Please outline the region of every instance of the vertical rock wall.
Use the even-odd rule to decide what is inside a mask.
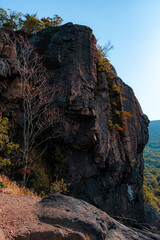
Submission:
[[[143,164],[144,164],[142,152],[144,147],[148,140],[148,118],[144,115],[136,98],[131,88],[124,83],[117,75],[112,67],[113,76],[112,83],[109,82],[104,71],[98,71],[97,61],[98,55],[96,44],[96,40],[90,28],[69,23],[60,27],[46,29],[33,36],[30,40],[43,57],[45,65],[52,74],[51,83],[58,93],[56,103],[61,112],[61,135],[57,141],[66,146],[68,159],[68,176],[71,183],[70,195],[83,199],[105,211],[112,216],[122,216],[137,219],[143,222],[143,202],[141,190],[143,179]],[[113,96],[120,112],[127,112],[133,115],[129,117],[124,116],[123,120],[120,125],[112,125],[113,113]],[[118,87],[117,93],[112,94],[112,86]],[[53,140],[53,146],[55,141]]]

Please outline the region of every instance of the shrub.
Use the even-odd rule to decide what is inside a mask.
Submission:
[[[53,183],[51,185],[50,190],[50,194],[58,193],[62,193],[65,194],[69,191],[68,189],[71,184],[69,183],[65,183],[64,179],[62,178],[61,180],[57,180]]]
[[[8,130],[9,132],[8,123],[8,118],[0,116],[0,170],[5,172],[7,167],[13,165],[13,163],[12,159],[14,159],[16,153],[19,147],[19,145],[14,143],[11,141],[10,140]]]
[[[0,9],[0,27],[8,28],[14,30],[19,30],[23,29],[24,30],[28,33],[36,33],[36,32],[48,27],[58,26],[62,23],[63,19],[59,16],[56,13],[51,19],[50,17],[38,19],[37,14],[24,14],[20,12],[7,9],[7,12],[5,9],[1,8]]]
[[[98,54],[98,71],[104,71],[109,74],[110,74],[110,77],[113,78],[112,74],[113,74],[112,66],[111,65],[108,59],[107,58],[107,52],[112,49],[107,50],[106,47],[103,47],[99,45],[97,46]]]
[[[31,179],[29,181],[29,186],[36,194],[44,196],[45,195],[49,193],[49,183],[47,175],[45,172],[44,168],[39,167],[35,167],[35,170],[34,168],[31,174]]]
[[[21,186],[17,185],[17,183],[13,181],[12,181],[7,177],[3,175],[0,175],[0,187],[3,188],[3,192],[5,193],[17,195],[21,195],[32,196],[32,197],[36,196],[32,191],[23,186]]]
[[[63,146],[59,146],[61,147],[56,147],[54,154],[54,175],[56,179],[60,179],[66,176],[67,176],[68,170],[68,160],[65,147]]]

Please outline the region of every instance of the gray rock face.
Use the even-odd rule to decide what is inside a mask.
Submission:
[[[84,200],[97,206],[108,213],[115,216],[123,216],[144,221],[143,203],[141,190],[143,179],[143,157],[142,152],[144,147],[148,140],[148,118],[144,115],[136,98],[131,88],[122,82],[115,72],[112,84],[116,86],[120,89],[120,93],[114,97],[120,111],[125,111],[131,113],[132,117],[128,118],[124,118],[121,131],[115,128],[109,127],[109,121],[113,118],[112,95],[111,88],[104,72],[98,72],[97,59],[98,55],[97,51],[95,38],[91,31],[88,27],[76,25],[70,23],[58,28],[51,28],[40,32],[30,40],[44,58],[44,61],[49,70],[54,72],[53,83],[57,82],[61,89],[66,89],[61,94],[58,103],[63,113],[61,125],[62,129],[60,143],[64,143],[67,149],[68,159],[69,176],[71,184],[70,194]],[[57,63],[54,62],[57,55]]]
[[[111,84],[104,71],[98,71],[98,54],[96,46],[96,40],[90,28],[70,23],[59,27],[49,28],[39,32],[30,39],[31,44],[35,46],[41,56],[43,57],[44,63],[51,74],[50,84],[53,86],[53,91],[57,91],[56,106],[61,114],[60,129],[60,136],[55,143],[66,147],[68,160],[68,179],[71,183],[70,194],[93,204],[113,216],[121,216],[136,219],[142,222],[144,221],[144,216],[143,201],[141,189],[143,180],[143,164],[144,164],[142,152],[144,147],[148,140],[148,118],[144,115],[136,98],[131,88],[121,81],[114,70],[112,82]],[[2,48],[1,56],[5,59],[5,68],[9,70],[1,73],[0,79],[2,83],[7,80],[5,91],[16,92],[11,87],[16,79],[15,69],[11,65],[9,59],[11,55],[14,59],[14,54],[7,46]],[[130,117],[124,117],[120,127],[111,127],[110,124],[113,119],[118,122],[114,114],[113,103],[113,96],[119,112],[128,112],[133,115]],[[50,146],[50,159],[52,158],[55,140],[47,144]],[[112,87],[114,86],[118,87],[117,92],[113,94]],[[16,93],[11,95],[16,98]]]

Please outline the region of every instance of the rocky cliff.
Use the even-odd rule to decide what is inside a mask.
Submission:
[[[51,75],[50,83],[53,87],[53,91],[57,90],[56,106],[60,113],[60,137],[48,142],[48,149],[51,162],[55,143],[66,148],[68,163],[68,178],[71,183],[70,194],[91,203],[112,216],[118,216],[132,218],[140,221],[144,221],[144,211],[142,193],[141,191],[143,179],[143,166],[144,164],[142,151],[148,140],[148,118],[144,115],[132,89],[123,82],[117,75],[113,67],[110,65],[111,73],[107,74],[103,68],[99,70],[98,61],[98,53],[96,45],[96,40],[90,28],[70,23],[62,26],[53,28],[49,28],[39,32],[30,38],[31,43],[43,58],[44,63]],[[15,92],[13,84],[16,79],[16,70],[12,67],[10,59],[15,56],[10,47],[1,42],[0,49],[0,53],[3,58],[3,70],[5,65],[5,71],[1,71],[0,76],[2,92],[11,91]]]

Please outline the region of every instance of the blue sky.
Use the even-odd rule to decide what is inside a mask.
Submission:
[[[64,19],[64,23],[71,22],[78,24],[86,25],[92,28],[95,35],[98,40],[99,44],[104,45],[110,40],[114,47],[110,54],[110,59],[116,70],[119,76],[126,83],[133,88],[134,92],[140,103],[143,111],[148,116],[150,120],[160,120],[160,0],[77,0],[48,0],[44,1],[36,0],[29,0],[25,1],[19,0],[1,0],[0,7],[7,9],[8,8],[26,13],[37,13],[39,17],[48,16],[52,17],[56,13]]]

